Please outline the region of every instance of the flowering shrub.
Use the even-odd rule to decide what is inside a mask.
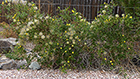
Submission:
[[[14,10],[13,14],[7,14],[8,18],[12,18],[13,23],[12,21],[11,25],[18,34],[21,42],[18,46],[20,47],[20,51],[22,50],[21,47],[26,44],[26,41],[32,41],[37,46],[31,51],[35,53],[31,54],[33,55],[32,60],[35,56],[39,62],[44,66],[50,67],[53,68],[62,68],[63,72],[66,68],[76,68],[74,67],[81,68],[88,68],[95,64],[94,56],[95,57],[101,60],[102,61],[101,65],[109,65],[109,67],[115,67],[115,65],[119,65],[122,59],[123,60],[130,56],[128,55],[133,53],[133,48],[131,42],[135,39],[134,35],[137,34],[137,30],[135,34],[131,32],[133,27],[133,22],[134,20],[132,16],[124,14],[123,13],[121,18],[118,14],[112,16],[113,6],[116,6],[112,4],[106,4],[105,2],[105,7],[100,11],[100,15],[98,15],[92,23],[86,21],[86,19],[78,12],[74,9],[70,11],[69,8],[63,9],[65,10],[60,10],[60,7],[58,7],[59,13],[58,15],[51,17],[49,16],[51,15],[43,16],[45,15],[39,13],[39,11],[35,5],[34,3],[28,3],[25,5],[10,5],[13,7],[8,7],[8,5],[4,5],[9,12],[12,10],[10,9]],[[26,59],[29,60],[30,56]],[[24,10],[19,10],[22,8]],[[18,51],[18,47],[16,47],[17,49]],[[36,56],[39,55],[39,57]]]
[[[55,66],[54,68],[58,66],[59,68],[61,65],[62,69],[68,67],[74,67],[74,65],[70,63],[80,63],[79,54],[81,54],[85,51],[89,49],[86,44],[86,42],[83,42],[88,38],[84,38],[87,36],[88,30],[90,26],[90,23],[86,21],[86,18],[82,19],[82,15],[75,10],[75,9],[71,11],[67,10],[70,8],[63,9],[65,10],[60,10],[60,14],[56,16],[52,17],[48,16],[43,16],[43,15],[38,13],[39,11],[40,10],[36,10],[34,3],[31,3],[31,8],[29,5],[30,3],[29,3],[25,5],[27,6],[17,5],[11,5],[11,7],[6,7],[6,9],[9,9],[10,8],[9,12],[7,13],[8,18],[12,18],[13,22],[12,21],[11,25],[14,29],[19,35],[20,45],[22,45],[26,44],[26,41],[33,41],[36,46],[32,51],[37,53],[40,57],[38,60],[42,65],[44,64],[48,66],[49,67]],[[9,13],[11,9],[14,9],[14,15]],[[23,10],[19,12],[19,10],[22,6]],[[18,7],[20,8],[15,8]],[[29,8],[29,12],[28,10]]]
[[[102,13],[100,10],[100,13],[94,21],[93,20],[91,25],[90,32],[91,37],[89,38],[94,39],[93,44],[95,45],[94,48],[96,48],[96,52],[98,52],[97,56],[101,58],[103,60],[101,65],[108,64],[110,64],[110,66],[114,66],[122,64],[125,59],[127,59],[131,58],[133,53],[134,53],[133,48],[133,42],[131,41],[134,41],[136,37],[134,37],[134,35],[139,36],[138,31],[135,31],[135,33],[132,32],[132,28],[135,28],[134,23],[134,18],[128,14],[122,14],[122,16],[121,18],[118,14],[114,15],[112,14],[113,6],[115,6],[114,4],[110,4],[104,3],[106,7],[102,8]]]

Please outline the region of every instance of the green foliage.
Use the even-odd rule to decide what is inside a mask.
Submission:
[[[140,1],[138,0],[115,0],[113,1],[119,5],[119,6],[123,6],[126,14],[128,14],[129,12],[130,15],[140,17]]]
[[[134,53],[132,41],[136,40],[135,39],[134,35],[135,35],[139,36],[138,31],[135,31],[135,33],[132,32],[132,28],[134,28],[134,18],[128,14],[129,15],[126,15],[122,14],[123,17],[119,17],[119,16],[117,13],[114,17],[111,13],[112,13],[112,9],[111,11],[107,11],[114,5],[112,4],[109,5],[105,3],[106,7],[103,8],[102,13],[101,11],[99,16],[92,22],[90,32],[89,32],[91,36],[89,37],[92,39],[96,39],[95,41],[93,40],[93,42],[96,42],[95,46],[97,53],[98,51],[98,56],[103,59],[104,59],[103,56],[107,62],[114,63],[114,65],[119,65],[119,62],[123,63],[121,61],[127,58],[130,58],[129,55]]]
[[[34,9],[35,5],[33,6],[24,5],[19,5],[18,4],[19,8],[11,7],[6,8],[6,9],[10,8],[15,9],[13,14],[7,14],[8,18],[11,18],[13,22],[12,21],[11,25],[15,31],[16,31],[19,36],[20,44],[22,46],[26,44],[26,40],[27,41],[33,42],[37,46],[31,51],[34,52],[32,58],[31,56],[25,57],[29,64],[34,57],[38,59],[38,62],[44,66],[54,68],[61,68],[64,73],[66,69],[72,68],[70,69],[81,68],[87,68],[92,66],[95,62],[93,62],[95,58],[96,58],[100,59],[97,61],[102,61],[102,65],[108,65],[112,69],[117,65],[121,64],[123,59],[129,58],[134,51],[133,50],[133,46],[132,42],[139,37],[137,37],[139,34],[137,29],[134,33],[131,28],[135,28],[135,24],[134,19],[130,14],[122,15],[124,17],[119,17],[118,13],[114,16],[115,15],[112,15],[113,8],[115,5],[111,3],[112,4],[106,4],[105,2],[105,7],[98,13],[100,13],[91,24],[90,22],[87,22],[85,18],[83,18],[82,14],[78,12],[74,8],[71,12],[68,7],[63,10],[61,10],[59,6],[58,8],[59,14],[52,17],[49,16],[51,15],[43,16],[45,15],[39,13],[39,10]],[[25,49],[20,49],[16,48],[16,49],[19,53]],[[38,54],[41,58],[37,58],[37,56]],[[24,10],[19,11],[20,8]],[[34,3],[30,4],[33,5]],[[26,9],[22,8],[25,7]]]

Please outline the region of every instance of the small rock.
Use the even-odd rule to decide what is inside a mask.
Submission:
[[[41,68],[38,62],[32,62],[29,66],[30,69],[37,70]]]
[[[23,60],[17,60],[15,63],[17,64],[16,68],[18,69],[23,66],[26,66],[27,65],[27,61],[25,59]]]

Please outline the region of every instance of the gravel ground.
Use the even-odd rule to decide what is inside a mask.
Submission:
[[[38,70],[27,70],[22,69],[18,70],[0,70],[0,79],[123,79],[123,77],[117,74],[113,74],[112,72],[100,71],[86,71],[82,70],[84,71],[71,70],[67,70],[67,74],[60,72],[60,70],[59,69],[55,70],[50,69],[49,71],[48,69],[42,70],[44,69]],[[140,79],[140,75],[135,73],[131,73],[131,75],[127,75],[127,77],[130,77],[127,79]],[[130,74],[129,72],[128,74]]]

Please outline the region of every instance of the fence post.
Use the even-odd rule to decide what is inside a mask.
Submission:
[[[40,9],[40,0],[39,1],[39,11]]]

